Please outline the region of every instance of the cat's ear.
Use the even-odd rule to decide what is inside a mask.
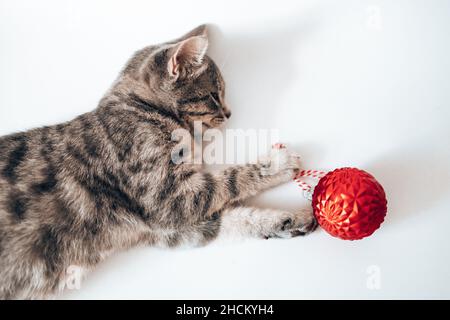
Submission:
[[[208,47],[208,41],[207,36],[201,35],[199,36],[193,36],[181,41],[181,42],[175,44],[169,51],[168,72],[170,76],[174,79],[178,79],[181,74],[185,74],[187,70],[193,67],[199,67],[202,63]]]
[[[195,36],[201,36],[208,37],[208,28],[206,24],[202,24],[187,33],[181,37],[177,39],[172,41],[171,43],[177,43]]]

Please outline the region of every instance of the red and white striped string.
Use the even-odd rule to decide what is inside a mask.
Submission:
[[[302,188],[304,192],[304,196],[311,201],[312,197],[313,187],[301,179],[305,177],[314,178],[318,180],[325,176],[328,172],[317,170],[302,170],[294,177],[294,181]],[[287,147],[283,144],[281,143],[277,143],[272,146],[275,149],[284,149]]]
[[[298,173],[294,179],[294,180],[304,191],[309,193],[312,191],[313,187],[309,184],[303,181],[302,178],[307,177],[315,178],[320,179],[324,176],[325,176],[327,172],[318,170],[303,170]]]

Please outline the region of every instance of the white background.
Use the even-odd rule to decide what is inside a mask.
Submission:
[[[2,1],[0,5],[0,134],[61,122],[94,108],[132,52],[146,45],[173,39],[203,22],[213,23],[210,54],[222,67],[228,85],[227,97],[234,114],[227,128],[275,128],[280,130],[281,139],[302,155],[307,168],[331,169],[343,166],[355,166],[371,172],[384,186],[388,196],[389,210],[386,221],[374,235],[361,241],[351,242],[333,238],[321,230],[307,237],[290,240],[251,240],[244,243],[217,244],[197,249],[169,250],[142,248],[119,254],[102,263],[87,279],[80,290],[66,293],[65,298],[415,298],[450,298],[450,153],[449,148],[450,126],[450,57],[449,34],[450,2],[446,1],[177,1]],[[259,205],[294,210],[308,205],[295,184],[291,183],[266,193],[253,201]],[[371,266],[380,271],[381,288],[374,289],[367,286]]]

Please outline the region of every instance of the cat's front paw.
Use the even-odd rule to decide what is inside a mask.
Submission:
[[[311,209],[306,209],[293,213],[287,213],[283,216],[279,217],[278,221],[275,222],[272,230],[271,230],[262,236],[267,239],[272,238],[289,238],[306,235],[312,232],[317,228],[318,224]]]
[[[269,156],[265,157],[260,160],[261,169],[261,173],[263,176],[274,175],[282,173],[285,173],[287,178],[289,179],[293,178],[300,169],[300,157],[296,154],[292,152],[288,151],[285,145],[278,143],[272,146]]]

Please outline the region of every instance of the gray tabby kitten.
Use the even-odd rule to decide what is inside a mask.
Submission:
[[[241,207],[238,202],[269,188],[290,180],[299,168],[298,158],[284,149],[274,149],[269,157],[257,164],[234,166],[215,174],[206,172],[198,165],[186,163],[176,164],[170,159],[177,142],[171,139],[172,130],[183,128],[192,131],[193,121],[201,119],[206,127],[219,127],[231,114],[224,102],[224,82],[216,65],[206,54],[208,42],[205,26],[200,26],[178,40],[141,49],[129,61],[112,87],[94,111],[84,114],[69,122],[0,137],[0,298],[44,298],[52,296],[64,288],[68,268],[75,265],[88,271],[113,252],[139,245],[148,245],[172,247],[184,244],[203,245],[222,235],[233,235],[267,238],[303,235],[315,229],[316,223],[310,211],[289,212]]]

